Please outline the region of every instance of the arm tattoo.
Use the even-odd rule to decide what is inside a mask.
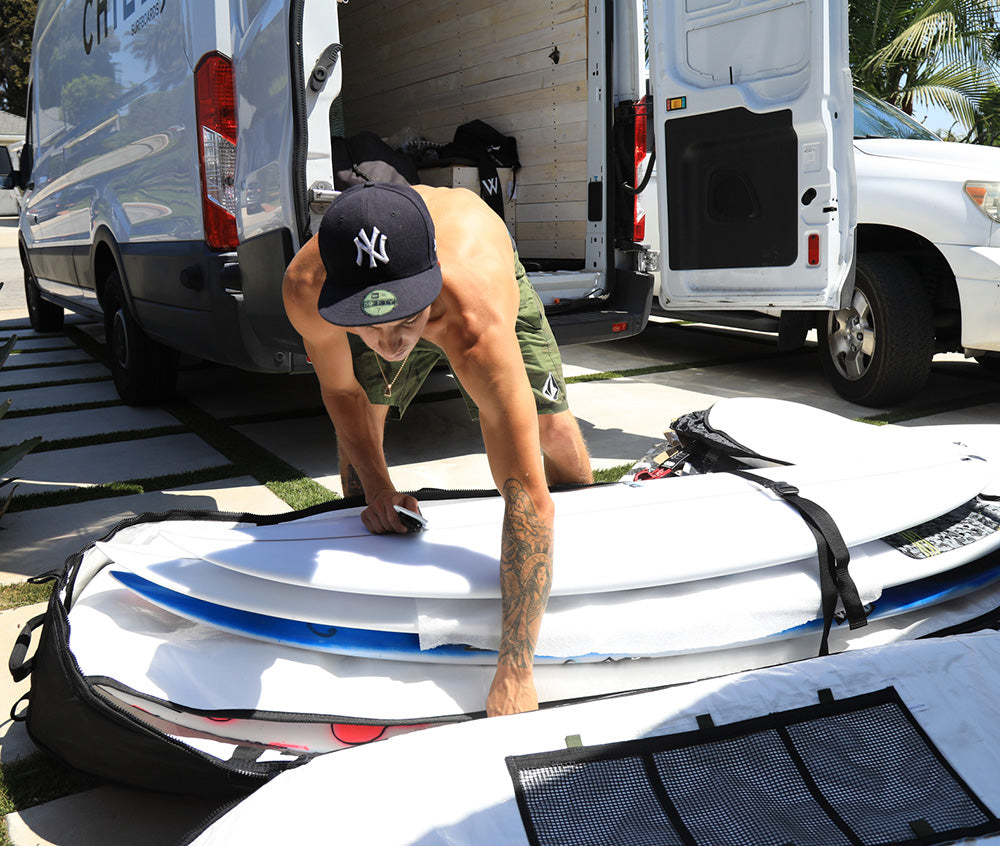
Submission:
[[[541,619],[545,609],[551,584],[553,535],[551,526],[545,525],[539,518],[530,497],[520,481],[510,478],[504,485],[502,491],[506,504],[502,535],[500,574],[503,611],[502,631],[500,652],[501,660],[521,669],[532,667],[535,642]]]
[[[341,480],[344,498],[349,498],[353,496],[364,496],[364,490],[357,472],[352,464],[348,464],[345,470],[342,474]]]

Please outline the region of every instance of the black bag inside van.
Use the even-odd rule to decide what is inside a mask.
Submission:
[[[503,198],[497,171],[497,167],[512,168],[514,175],[512,197],[516,187],[516,174],[520,166],[516,139],[511,136],[506,136],[482,120],[474,120],[461,125],[456,129],[453,141],[441,150],[441,159],[467,159],[476,164],[479,170],[480,195],[500,217],[504,219]]]
[[[419,179],[416,166],[412,159],[392,147],[372,131],[364,131],[347,138],[336,136],[332,137],[332,154],[335,189],[343,191],[354,185],[370,182],[417,185]]]

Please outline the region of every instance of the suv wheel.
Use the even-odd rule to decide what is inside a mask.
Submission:
[[[855,287],[850,306],[827,315],[825,333],[820,332],[820,356],[825,373],[838,393],[850,401],[869,406],[884,406],[904,400],[919,391],[926,383],[934,350],[933,312],[919,276],[905,259],[892,254],[871,253],[858,256]]]
[[[42,298],[37,282],[23,257],[22,257],[25,297],[31,328],[38,332],[57,332],[62,330],[64,322],[64,313],[63,308]]]
[[[147,405],[168,399],[173,395],[176,383],[178,358],[177,352],[148,338],[130,312],[125,297],[120,276],[116,270],[107,278],[103,305],[106,341],[110,358],[110,366],[116,389],[123,402],[130,405]]]

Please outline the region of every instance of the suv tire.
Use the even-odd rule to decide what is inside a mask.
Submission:
[[[903,257],[887,253],[859,254],[856,270],[855,288],[850,306],[827,315],[825,323],[820,322],[819,345],[823,369],[836,391],[847,400],[866,406],[886,406],[908,398],[920,390],[927,381],[934,352],[934,336],[932,308],[919,275]]]

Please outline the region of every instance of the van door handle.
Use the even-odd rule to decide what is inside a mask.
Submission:
[[[324,49],[314,66],[309,79],[309,87],[314,93],[321,91],[336,65],[342,48],[341,44],[333,43]]]

